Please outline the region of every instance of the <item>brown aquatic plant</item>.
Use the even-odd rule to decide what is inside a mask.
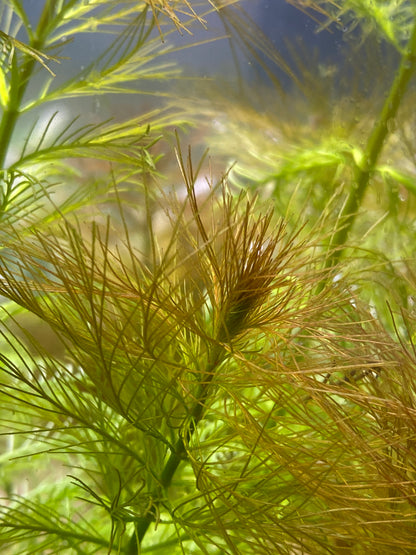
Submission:
[[[6,322],[2,334],[7,350],[1,354],[3,410],[16,410],[37,422],[36,429],[19,420],[8,424],[9,430],[31,439],[31,452],[38,456],[61,457],[72,466],[71,481],[61,476],[71,496],[81,493],[82,513],[95,522],[108,518],[112,528],[107,536],[101,524],[95,535],[83,527],[83,520],[70,522],[56,509],[13,495],[3,507],[3,541],[23,547],[34,541],[39,553],[52,537],[62,550],[73,544],[103,546],[129,554],[153,545],[229,553],[331,552],[339,548],[366,549],[378,544],[384,550],[398,545],[408,550],[414,534],[413,440],[415,432],[413,352],[404,342],[394,343],[351,295],[345,283],[328,280],[313,239],[303,236],[303,229],[292,232],[256,199],[246,194],[233,195],[225,179],[198,196],[196,184],[203,169],[177,153],[187,192],[185,200],[161,198],[160,207],[171,227],[158,238],[153,231],[154,211],[147,214],[151,247],[145,252],[135,249],[120,199],[119,208],[124,227],[124,237],[109,224],[94,224],[89,232],[68,217],[48,231],[21,232],[17,226],[8,234],[0,262],[0,293],[50,325],[65,346],[65,359],[55,359],[22,329],[20,339],[8,331],[12,316]],[[55,530],[29,534],[26,519],[35,519],[37,532],[43,530],[44,511],[49,511]],[[392,533],[400,525],[400,540]]]
[[[309,120],[277,135],[269,118],[250,111],[249,142],[238,126],[236,146],[252,155],[250,177],[260,190],[259,166],[270,163],[275,174],[274,196],[237,191],[226,176],[219,180],[176,149],[184,185],[157,187],[156,156],[150,155],[159,131],[182,125],[185,109],[171,117],[157,111],[121,124],[107,123],[76,128],[76,117],[53,136],[54,116],[31,127],[22,148],[2,176],[0,275],[1,312],[0,397],[2,431],[0,544],[6,553],[214,553],[219,554],[413,553],[416,524],[416,413],[415,398],[414,261],[375,262],[371,276],[389,283],[376,307],[364,301],[377,280],[367,280],[356,254],[371,261],[371,251],[347,250],[346,235],[361,221],[358,207],[373,185],[368,178],[397,177],[412,195],[414,179],[380,157],[387,139],[397,139],[390,124],[413,72],[414,33],[403,39],[412,26],[414,8],[407,2],[294,2],[336,19],[361,10],[398,47],[402,62],[377,125],[360,122],[360,130],[373,129],[365,144],[328,137],[318,126],[305,148],[276,149],[285,137],[295,139],[310,131]],[[12,131],[22,112],[55,99],[130,90],[131,83],[150,77],[143,60],[151,61],[157,77],[160,33],[149,33],[169,17],[180,32],[192,22],[205,23],[188,2],[149,1],[145,2],[100,2],[104,10],[100,22],[77,16],[88,14],[92,4],[47,2],[36,31],[22,18],[31,47],[2,35],[4,76],[0,158],[9,159]],[[68,28],[81,32],[87,22],[104,26],[119,17],[127,29],[97,63],[87,68],[81,80],[41,89],[43,97],[25,104],[29,82],[37,62],[54,65],[53,59],[39,56],[50,32],[58,42],[62,15],[76,5]],[[67,185],[63,156],[84,156],[106,160],[110,180],[90,196],[78,190],[62,203],[53,193],[55,181]],[[299,204],[280,193],[283,180],[287,190],[302,192],[305,181],[313,185]],[[339,206],[336,186],[343,182],[341,195],[354,199]],[[413,133],[402,129],[411,158]],[[230,32],[241,21],[237,11],[229,21]],[[51,331],[46,340],[37,333],[40,328]],[[155,57],[142,58],[148,44]],[[316,183],[330,192],[317,194]],[[386,17],[397,6],[397,18]],[[368,152],[370,167],[361,165]],[[244,122],[242,108],[236,119]]]

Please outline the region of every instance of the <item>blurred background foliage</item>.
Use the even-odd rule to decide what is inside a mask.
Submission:
[[[309,26],[300,38],[284,31],[279,19],[259,20],[257,14],[274,8],[262,1],[76,0],[4,0],[0,6],[0,214],[1,374],[0,543],[3,553],[291,553],[414,553],[416,438],[414,321],[415,167],[414,74],[416,55],[416,6],[413,0],[290,1],[281,4]],[[217,75],[209,64],[215,58],[224,75]],[[307,41],[317,35],[317,50]]]

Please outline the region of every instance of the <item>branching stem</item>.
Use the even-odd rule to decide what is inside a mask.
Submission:
[[[13,55],[11,63],[11,73],[9,97],[10,99],[7,107],[4,112],[0,122],[0,169],[3,169],[14,130],[19,117],[22,101],[37,62],[34,58],[29,57],[20,69],[16,52]],[[45,42],[45,32],[47,25],[51,8],[48,1],[46,2],[37,27],[37,32],[32,41],[31,47],[37,50],[41,50]]]
[[[362,163],[356,166],[356,173],[354,187],[350,192],[348,199],[341,215],[341,226],[334,235],[331,244],[331,252],[327,260],[326,267],[331,268],[335,266],[342,256],[346,247],[346,241],[354,223],[372,174],[382,150],[392,122],[396,116],[402,98],[405,93],[416,66],[416,19],[415,19],[411,36],[402,57],[400,65],[389,93],[382,108],[380,115],[375,124],[368,140],[364,153]]]
[[[224,349],[220,344],[213,349],[210,360],[208,361],[206,371],[200,384],[195,403],[191,411],[186,428],[182,432],[183,435],[179,437],[162,471],[160,478],[160,486],[164,491],[170,486],[175,473],[181,462],[187,458],[186,451],[186,445],[192,437],[199,423],[203,417],[206,405],[215,371],[224,358],[225,354]],[[153,505],[147,513],[136,522],[135,531],[130,540],[127,549],[127,555],[136,555],[139,553],[138,548],[142,541],[149,527],[154,520],[154,511],[155,507]]]

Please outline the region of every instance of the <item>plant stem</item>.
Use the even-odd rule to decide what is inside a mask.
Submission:
[[[9,97],[9,105],[4,111],[0,124],[0,170],[3,169],[4,165],[9,149],[11,140],[20,112],[21,104],[35,66],[37,62],[34,58],[29,57],[20,69],[17,58],[16,51],[13,55],[11,63],[11,75]],[[32,41],[30,46],[37,50],[41,50],[45,43],[44,29],[46,29],[50,11],[49,2],[46,2],[37,27],[37,32]]]
[[[174,475],[181,462],[186,459],[186,445],[193,435],[199,423],[203,417],[207,400],[210,392],[210,388],[215,372],[215,370],[224,358],[225,352],[224,348],[220,345],[214,348],[206,369],[203,380],[200,384],[196,397],[196,401],[191,411],[183,437],[179,437],[175,445],[172,449],[169,457],[160,475],[160,485],[165,491],[170,486]],[[137,520],[134,533],[130,539],[127,548],[127,555],[136,555],[139,553],[138,548],[142,541],[149,527],[154,520],[155,506],[156,502],[148,511],[144,516]],[[155,495],[156,500],[159,496]]]
[[[389,125],[396,116],[401,100],[407,88],[410,79],[414,72],[416,65],[416,21],[415,19],[411,36],[402,57],[401,62],[388,96],[384,103],[379,117],[373,128],[364,152],[362,164],[356,166],[356,175],[354,187],[349,193],[349,197],[341,215],[341,226],[334,235],[331,242],[331,252],[327,259],[326,268],[331,268],[335,266],[345,251],[347,238],[352,228],[375,166],[380,155],[389,131]]]

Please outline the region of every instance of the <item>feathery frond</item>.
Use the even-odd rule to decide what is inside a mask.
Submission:
[[[415,15],[409,2],[290,2],[306,10],[342,25],[359,24],[361,35],[371,37],[371,26],[399,52],[401,63],[385,101],[373,104],[357,122],[342,99],[334,113],[327,113],[332,101],[319,97],[323,119],[264,117],[241,103],[223,103],[215,113],[198,98],[176,110],[160,107],[124,121],[67,117],[52,109],[46,117],[39,110],[57,100],[141,91],[147,79],[171,79],[179,74],[163,63],[170,32],[192,33],[192,23],[204,26],[207,13],[217,8],[225,18],[234,2],[102,1],[45,2],[37,26],[32,26],[20,1],[10,0],[0,14],[5,25],[1,58],[0,191],[0,419],[1,423],[0,542],[5,553],[202,553],[217,554],[370,553],[413,552],[416,527],[416,409],[414,303],[415,267],[411,253],[413,217],[414,132],[404,110],[411,102],[407,88],[414,71],[414,33],[403,47]],[[165,149],[161,137],[192,120],[204,123],[215,115],[227,157],[237,157],[237,164],[219,180],[205,170],[205,157],[196,163],[177,146],[176,155],[183,183],[158,183],[159,159]],[[63,54],[72,36],[90,32],[113,33],[114,41],[76,79],[54,82],[48,75],[35,95],[30,87],[40,63]],[[304,95],[312,91],[313,71],[293,55],[305,83],[295,80]],[[256,54],[258,47],[291,73],[260,35],[254,42],[241,39]],[[81,158],[101,164],[95,177],[81,176]],[[225,27],[233,33],[243,20],[231,8]],[[403,209],[394,200],[398,183],[410,198]],[[321,74],[316,90],[323,96],[332,73]],[[377,194],[389,211],[379,215],[372,201]]]

